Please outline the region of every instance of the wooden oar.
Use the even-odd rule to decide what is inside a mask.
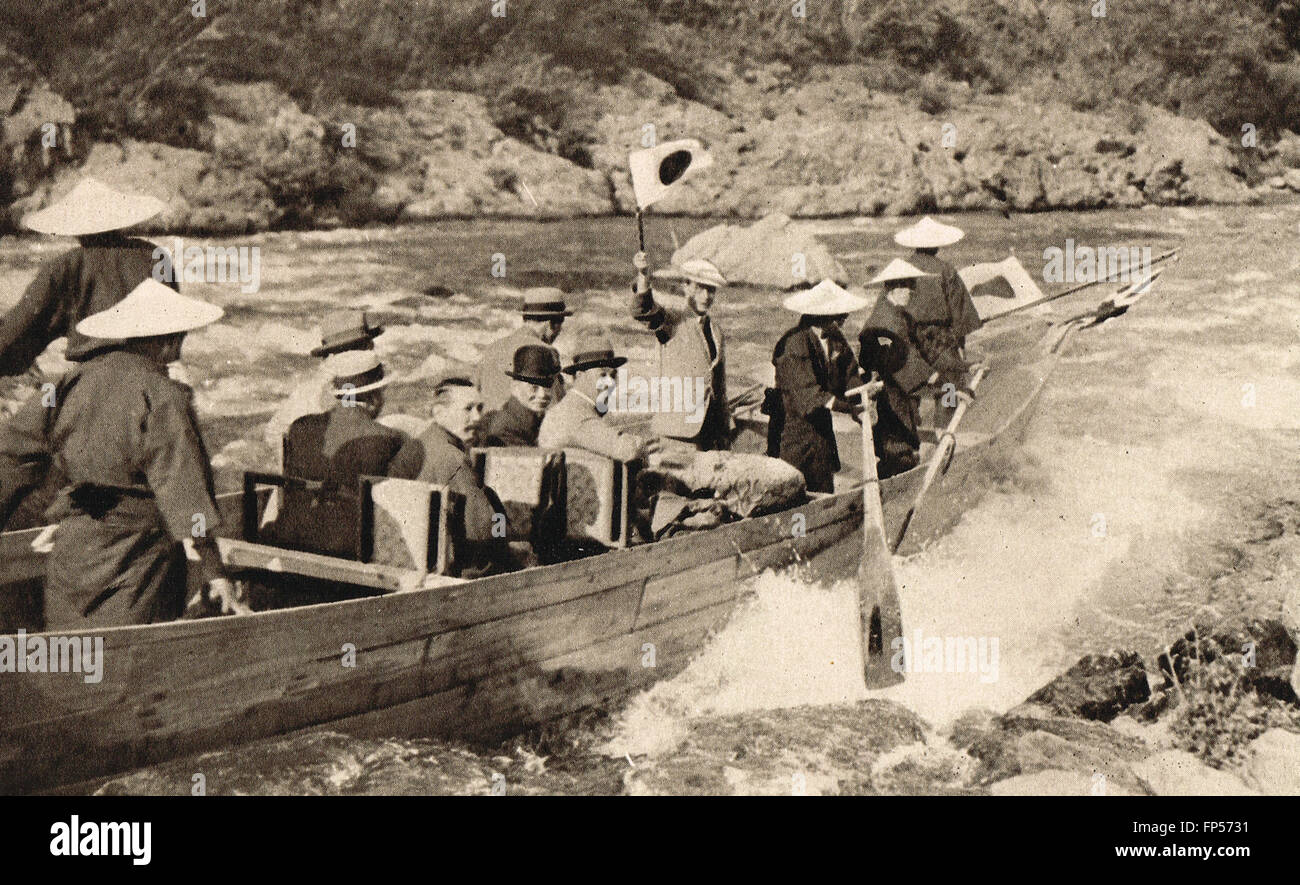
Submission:
[[[895,654],[895,639],[902,637],[901,605],[892,563],[891,551],[886,546],[886,534],[874,446],[874,437],[869,409],[861,415],[863,456],[863,551],[858,570],[860,637],[864,667],[864,681],[868,687],[881,687],[902,682],[906,664],[895,669],[889,665]],[[884,387],[874,372],[870,383],[846,391],[846,399],[861,393],[864,404]]]
[[[1047,296],[994,315],[984,321],[985,325],[1032,308],[1060,299],[1091,287],[1113,281],[1101,279],[1091,282],[1083,283],[1058,293]],[[1174,248],[1152,259],[1149,266],[1153,266],[1178,255],[1180,249]]]
[[[969,402],[963,400],[956,408],[933,453],[921,486],[904,518],[897,534],[890,544],[890,552],[896,551],[900,546],[913,518],[930,487],[955,447],[955,433],[966,412]],[[971,381],[970,390],[975,391],[987,371],[987,366],[982,366]]]

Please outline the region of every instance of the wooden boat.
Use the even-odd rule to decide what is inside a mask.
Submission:
[[[726,622],[756,574],[802,563],[818,581],[853,575],[863,554],[861,486],[847,470],[843,489],[790,510],[569,562],[404,593],[419,573],[319,555],[294,553],[232,539],[221,542],[231,567],[310,577],[350,591],[357,598],[237,616],[103,630],[103,679],[93,685],[76,673],[0,673],[0,793],[30,792],[93,783],[107,776],[182,755],[303,730],[327,729],[369,736],[441,736],[485,742],[619,698],[682,670],[711,633]],[[959,434],[956,455],[912,522],[904,553],[943,533],[996,480],[1030,420],[1034,406],[1073,329],[1053,329],[1042,319],[1026,319],[983,340],[991,370]],[[39,529],[0,535],[0,634],[39,623],[43,557],[29,546]],[[925,470],[922,466],[880,483],[884,512],[891,535],[908,509]],[[847,429],[840,440],[844,464],[861,463],[857,429]],[[237,526],[240,495],[222,499]],[[346,666],[347,649],[355,649],[355,666]]]

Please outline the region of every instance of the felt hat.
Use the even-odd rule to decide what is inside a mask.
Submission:
[[[112,307],[86,317],[77,324],[76,330],[87,337],[116,340],[152,337],[186,332],[205,326],[221,318],[225,312],[218,306],[179,294],[171,288],[149,277],[135,287],[126,297]]]
[[[710,261],[700,258],[694,258],[686,261],[681,264],[662,269],[654,272],[653,276],[664,279],[689,281],[716,289],[727,285],[727,281],[718,268]]]
[[[801,315],[825,315],[832,316],[846,314],[863,309],[869,305],[865,299],[852,294],[830,279],[824,279],[814,287],[800,291],[786,298],[783,302],[785,308]]]
[[[558,288],[550,287],[540,287],[527,290],[523,293],[521,312],[526,320],[561,318],[573,315],[573,311],[567,308],[564,292]]]
[[[431,387],[435,393],[449,387],[457,386],[476,387],[475,372],[472,367],[458,362],[451,362],[442,369],[434,374],[431,380]]]
[[[541,345],[523,345],[516,350],[513,356],[513,370],[507,370],[505,374],[517,380],[543,386],[550,386],[561,371],[558,355],[553,348]]]
[[[964,238],[964,232],[959,228],[936,221],[927,215],[916,223],[899,231],[893,238],[898,245],[910,248],[939,248],[952,245]]]
[[[321,344],[310,351],[312,356],[323,357],[345,351],[365,342],[371,341],[385,330],[383,326],[370,326],[367,314],[363,311],[343,310],[329,313],[323,317],[320,324]]]
[[[623,365],[627,362],[627,358],[615,356],[612,346],[606,341],[597,340],[586,349],[575,354],[570,364],[562,369],[565,373],[572,374],[588,369],[601,367],[616,368]]]
[[[151,196],[125,193],[114,189],[93,178],[86,176],[69,193],[46,208],[28,214],[23,220],[26,227],[42,233],[66,236],[81,236],[133,227],[164,212],[167,204]]]
[[[875,285],[897,281],[914,279],[934,275],[923,271],[903,259],[894,259],[881,270],[867,285]]]
[[[387,386],[393,380],[385,375],[383,366],[374,351],[346,351],[329,356],[325,362],[324,367],[331,377],[332,391],[333,395],[340,396],[363,393]]]

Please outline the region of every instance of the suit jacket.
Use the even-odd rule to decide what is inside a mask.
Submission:
[[[464,444],[434,421],[419,437],[407,441],[389,465],[388,476],[416,480],[444,486],[465,497],[463,532],[453,539],[451,575],[465,577],[481,575],[500,568],[509,554],[506,542],[493,536],[493,522],[496,514],[506,512],[498,496],[482,483],[470,462]]]
[[[687,411],[660,411],[655,414],[650,425],[653,434],[688,440],[699,440],[704,448],[713,448],[710,444],[730,439],[731,419],[727,405],[725,347],[725,336],[719,325],[710,318],[707,322],[717,352],[711,354],[700,317],[692,311],[669,308],[655,301],[652,290],[634,295],[631,303],[632,316],[654,333],[658,342],[656,368],[657,376],[687,379],[708,378],[706,394],[708,405],[703,421],[696,423],[689,421]]]
[[[484,418],[480,434],[484,446],[505,446],[536,447],[543,416],[526,407],[516,398],[511,395],[502,409],[490,413]]]
[[[640,441],[637,437],[617,430],[604,422],[604,416],[593,400],[576,390],[572,390],[560,402],[549,409],[542,421],[538,437],[538,445],[544,448],[556,448],[573,447],[586,449],[617,460],[631,461],[639,454]]]
[[[833,474],[841,467],[831,419],[831,409],[848,410],[844,395],[848,387],[855,386],[861,374],[856,360],[843,334],[833,329],[826,335],[831,344],[831,358],[823,351],[816,328],[801,324],[787,331],[778,342],[773,355],[776,389],[779,395],[776,414],[769,425],[769,453],[803,470],[809,491],[833,491]]]
[[[509,334],[488,345],[477,367],[475,380],[484,400],[484,410],[488,412],[502,409],[511,395],[511,378],[504,373],[513,369],[514,354],[521,346],[536,345],[556,349],[543,341],[526,328],[521,326]],[[558,402],[565,394],[565,381],[563,375],[558,375],[553,390],[553,402]]]

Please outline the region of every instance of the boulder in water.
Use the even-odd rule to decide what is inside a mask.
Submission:
[[[828,278],[841,282],[847,280],[844,269],[814,236],[793,226],[788,216],[778,213],[767,216],[748,228],[735,225],[715,226],[693,237],[673,254],[672,261],[677,266],[690,259],[703,258],[716,265],[730,283],[786,289]]]

